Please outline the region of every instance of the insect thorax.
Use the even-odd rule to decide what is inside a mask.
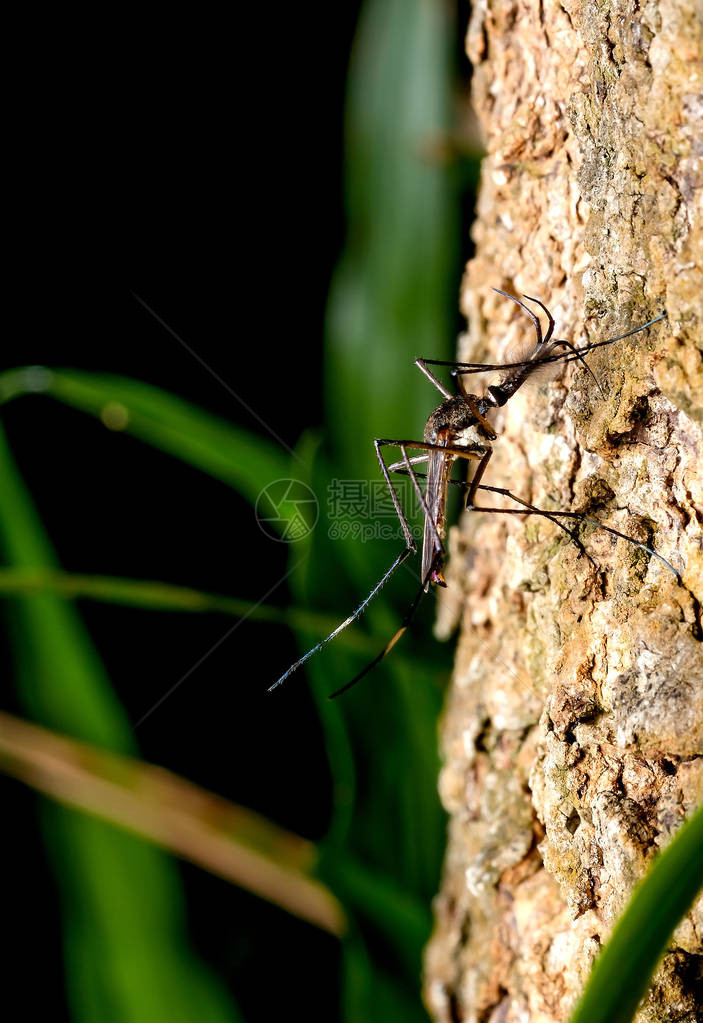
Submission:
[[[483,450],[489,445],[487,436],[462,396],[456,396],[443,402],[432,412],[427,421],[424,432],[424,440],[429,443],[448,443],[473,449]],[[481,415],[485,415],[493,407],[482,397],[471,395]]]

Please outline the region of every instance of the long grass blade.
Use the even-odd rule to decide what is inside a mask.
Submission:
[[[76,742],[0,712],[0,768],[60,802],[126,828],[228,880],[239,885],[338,937],[345,931],[345,914],[335,897],[311,876],[317,861],[317,849],[311,843],[275,825],[255,813],[224,800],[163,769]]]
[[[595,965],[587,986],[571,1018],[571,1023],[628,1023],[635,1015],[639,1002],[645,994],[658,961],[666,949],[674,929],[686,913],[703,885],[703,806],[700,806],[681,826],[669,844],[654,860],[651,869],[635,890],[627,907]]]
[[[68,995],[74,1020],[83,1023],[116,1018],[145,1023],[164,1018],[179,1023],[201,1017],[219,1023],[239,1019],[231,999],[187,945],[180,887],[173,866],[161,852],[101,822],[46,802],[40,809],[48,853],[57,875],[61,899]],[[8,609],[14,648],[19,699],[30,714],[48,727],[116,751],[133,752],[133,733],[79,617],[67,602],[46,591],[33,596],[14,596]],[[57,570],[55,557],[33,504],[14,465],[3,435],[0,431],[0,548],[6,562],[22,568]]]
[[[28,568],[0,568],[0,596],[35,595],[46,590],[67,600],[84,599],[147,610],[195,613],[216,613],[257,622],[285,625],[309,634],[322,636],[330,632],[338,623],[337,618],[300,607],[283,608],[157,581],[130,579],[119,577],[77,574],[52,570]],[[360,631],[350,631],[340,634],[338,645],[359,654],[370,655],[377,652],[379,640]],[[435,663],[421,658],[410,659],[400,655],[397,661],[405,669],[430,679],[438,675]]]
[[[291,456],[275,443],[229,423],[188,402],[148,384],[124,377],[75,370],[26,367],[0,373],[0,403],[23,395],[34,394],[48,395],[74,408],[99,418],[110,429],[129,433],[232,487],[254,504],[263,486],[294,475]]]

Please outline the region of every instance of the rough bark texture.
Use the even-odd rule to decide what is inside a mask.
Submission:
[[[697,0],[476,0],[467,46],[475,68],[474,100],[487,144],[475,233],[476,253],[467,270],[462,301],[469,325],[460,357],[493,362],[529,330],[524,314],[489,290],[492,285],[542,298],[557,318],[557,335],[581,344],[614,336],[666,309],[667,321],[588,357],[606,399],[581,367],[570,367],[526,393],[519,392],[495,419],[500,435],[484,482],[506,487],[540,507],[580,510],[655,547],[681,573],[682,583],[656,558],[591,526],[582,531],[592,563],[548,520],[470,513],[451,534],[450,586],[461,595],[462,626],[455,674],[443,722],[441,796],[452,820],[442,889],[436,901],[436,930],[426,954],[425,1000],[437,1021],[564,1021],[632,887],[689,810],[703,798],[703,651],[699,601],[703,600],[703,379],[700,348],[703,329],[702,28]],[[703,899],[679,927],[637,1020],[698,1020],[703,948]],[[438,630],[448,631],[454,605],[439,617]]]

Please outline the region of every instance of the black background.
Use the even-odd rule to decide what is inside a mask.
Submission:
[[[7,318],[15,323],[3,366],[38,364],[109,372],[142,379],[267,437],[255,418],[132,296],[134,292],[293,448],[303,428],[322,424],[321,349],[326,291],[344,239],[342,110],[348,59],[360,3],[348,2],[300,10],[284,4],[260,14],[238,14],[235,26],[127,26],[125,58],[114,60],[114,79],[96,85],[91,74],[70,80],[64,113],[47,116],[44,172],[51,186],[33,209],[44,178],[35,176],[16,201],[32,239],[12,272]],[[223,485],[84,415],[38,395],[9,404],[2,414],[12,447],[65,570],[168,581],[257,601],[286,571],[288,551],[258,533],[250,505]],[[331,782],[314,715],[304,686],[283,690],[274,705],[264,689],[297,654],[287,630],[245,622],[136,730],[143,756],[315,840],[326,832]],[[322,1020],[336,1018],[338,998],[338,948],[335,940],[196,868],[179,862],[187,893],[190,932],[197,947],[229,983],[248,1023],[272,1018],[296,1005],[309,1005]],[[60,923],[54,882],[43,855],[34,795],[6,778],[1,783],[9,834],[5,871],[20,902],[9,926],[14,935],[5,997],[18,999],[27,1017],[51,1004],[54,1019],[64,1002]],[[226,619],[139,611],[82,601],[81,612],[131,721],[138,721],[232,626]],[[22,714],[6,680],[4,705]],[[268,600],[284,606],[288,600],[284,584]],[[308,962],[296,959],[295,946],[304,947]]]

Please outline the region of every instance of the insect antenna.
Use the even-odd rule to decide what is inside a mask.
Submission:
[[[589,374],[598,388],[605,401],[605,395],[599,381],[584,358],[572,343],[563,339],[553,342],[548,351],[552,352],[559,347],[565,347],[578,359]],[[523,295],[524,298],[540,306],[547,318],[549,323],[549,327],[544,339],[545,345],[549,342],[553,334],[555,323],[554,319],[548,309],[540,299],[531,296]]]
[[[493,291],[511,300],[526,312],[533,322],[535,328],[537,339],[537,348],[539,348],[546,342],[543,338],[541,324],[535,313],[516,297],[500,289],[492,288]],[[549,338],[553,330],[554,322],[548,313],[550,321]],[[529,299],[532,301],[537,301],[543,309],[545,308],[539,300]],[[527,295],[522,297],[529,298]]]
[[[496,292],[509,298],[529,314],[535,325],[537,339],[537,343],[529,353],[521,353],[519,357],[523,362],[523,374],[518,378],[521,382],[525,380],[544,369],[544,356],[552,355],[558,348],[564,347],[572,354],[574,358],[579,360],[593,380],[605,401],[605,395],[600,383],[582,355],[576,347],[568,341],[562,339],[550,343],[556,323],[550,312],[540,299],[526,295],[522,296],[529,301],[537,304],[547,316],[549,324],[548,331],[543,340],[540,326],[536,317],[523,302],[503,291],[493,288]],[[503,391],[508,384],[508,392],[504,397],[500,404],[513,392],[515,382],[515,369],[508,369],[498,388]],[[519,361],[508,359],[506,365],[511,361]]]
[[[375,658],[371,661],[350,681],[329,695],[328,699],[332,700],[343,694],[360,681],[378,664],[387,656],[407,629],[425,592],[426,580],[425,580],[401,622],[400,626],[391,639]]]
[[[561,354],[548,354],[531,361],[546,364],[559,362],[568,363],[579,360],[585,355],[598,348],[610,345],[618,341],[642,331],[666,318],[666,312],[662,312],[654,318],[639,326],[607,340],[592,343],[580,348],[573,347],[573,352]],[[489,371],[497,371],[525,366],[525,360],[492,364],[488,363],[474,363],[445,360],[424,359],[424,364],[451,367],[454,371],[463,374],[479,373]]]
[[[549,342],[553,334],[555,322],[549,310],[540,299],[523,294],[523,297],[530,301],[535,303],[540,306],[547,318],[549,323],[549,327],[544,339],[545,344]]]

